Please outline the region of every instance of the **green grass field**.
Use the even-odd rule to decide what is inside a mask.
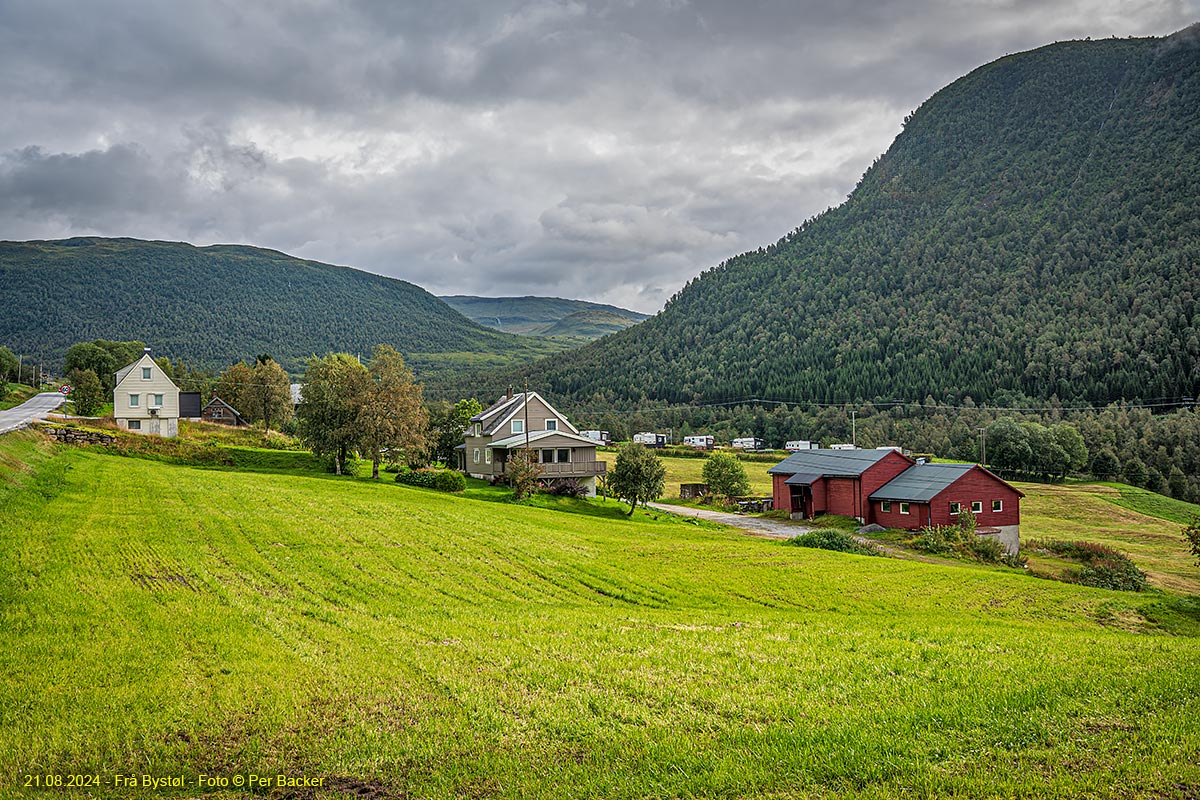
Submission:
[[[1175,593],[1123,594],[1031,579],[1017,573],[807,550],[654,515],[629,520],[464,497],[365,480],[296,473],[213,470],[47,445],[28,432],[0,439],[0,796],[199,797],[196,776],[278,775],[323,778],[338,791],[293,797],[926,797],[1195,797],[1200,777],[1200,603]],[[27,775],[100,775],[100,789],[41,792],[24,788]],[[183,789],[112,788],[116,774],[185,775]],[[231,788],[212,796],[290,796]]]

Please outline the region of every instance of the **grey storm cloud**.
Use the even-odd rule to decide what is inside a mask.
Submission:
[[[90,234],[253,244],[411,280],[437,293],[553,294],[605,301],[651,312],[695,274],[739,252],[766,244],[843,198],[899,129],[902,118],[943,85],[996,57],[1068,38],[1167,34],[1200,18],[1200,0],[1070,0],[759,2],[656,0],[489,2],[358,0],[183,4],[125,0],[0,0],[0,238],[20,239]]]

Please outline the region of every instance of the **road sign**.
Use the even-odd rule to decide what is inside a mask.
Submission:
[[[72,387],[69,385],[63,384],[65,385],[60,386],[58,391],[64,395],[68,395],[72,391]]]

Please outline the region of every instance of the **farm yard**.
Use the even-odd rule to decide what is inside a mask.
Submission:
[[[791,547],[650,512],[628,520],[456,496],[380,482],[294,471],[206,469],[50,445],[33,433],[0,438],[0,635],[0,794],[22,794],[26,775],[131,773],[170,776],[274,774],[325,779],[326,793],[272,796],[471,797],[762,797],[1009,796],[1194,797],[1200,783],[1200,616],[1185,554],[1172,556],[1157,532],[1179,527],[1074,487],[1061,487],[1076,510],[1054,522],[1051,501],[1028,501],[1030,523],[1118,542],[1173,591],[1120,593],[1032,579],[1011,570],[870,558]],[[56,790],[55,796],[193,797],[197,789]],[[250,796],[227,788],[212,796]]]

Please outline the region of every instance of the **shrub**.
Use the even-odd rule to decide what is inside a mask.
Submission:
[[[882,555],[874,546],[860,542],[846,532],[834,529],[816,529],[787,540],[783,543],[788,545],[852,553],[863,555]]]
[[[577,479],[573,478],[559,478],[551,481],[545,486],[544,491],[554,496],[582,498],[587,495],[587,487]]]
[[[435,473],[434,488],[440,491],[447,492],[460,492],[465,491],[466,485],[464,476],[460,472],[449,470],[439,470]]]
[[[407,485],[447,492],[455,492],[464,491],[466,487],[465,479],[459,472],[447,470],[417,469],[399,472],[396,476],[396,482]]]
[[[921,529],[912,543],[913,548],[932,554],[952,554],[971,542],[971,534],[958,525],[930,525]]]
[[[1110,547],[1090,542],[1052,540],[1044,542],[1030,543],[1037,548],[1058,556],[1082,562],[1080,568],[1068,571],[1063,577],[1068,581],[1091,587],[1126,591],[1143,591],[1147,585],[1146,574],[1141,570],[1124,554]]]
[[[981,561],[992,563],[1001,563],[1006,553],[1004,546],[1000,541],[991,538],[976,536],[974,540],[967,545],[973,555]]]

